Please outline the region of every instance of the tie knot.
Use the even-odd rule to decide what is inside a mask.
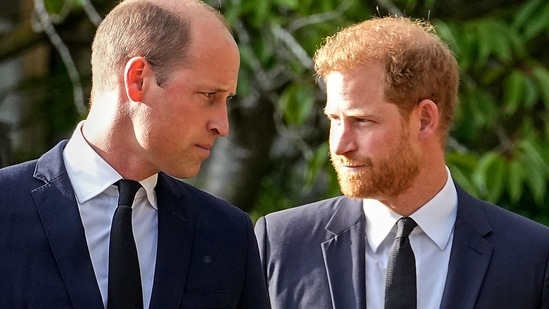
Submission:
[[[136,181],[122,179],[115,183],[118,188],[119,192],[119,196],[118,205],[120,206],[122,205],[131,207],[133,203],[135,196],[137,192],[142,186]]]
[[[397,238],[404,237],[408,237],[412,231],[417,225],[417,224],[412,218],[408,217],[401,217],[397,222],[397,232],[396,236]]]

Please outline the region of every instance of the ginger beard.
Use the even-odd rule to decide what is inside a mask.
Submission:
[[[408,141],[408,133],[404,129],[398,143],[387,155],[378,159],[373,159],[370,157],[351,157],[341,156],[331,153],[331,161],[333,166],[336,171],[341,191],[344,195],[353,198],[371,198],[381,200],[396,197],[403,193],[410,188],[420,171],[421,156],[418,150],[413,148]],[[350,171],[343,166],[360,166],[364,165],[359,171]]]

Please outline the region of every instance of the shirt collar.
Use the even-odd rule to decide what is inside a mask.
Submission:
[[[457,214],[457,193],[449,169],[446,168],[448,176],[444,187],[429,201],[410,216],[415,220],[421,230],[442,250],[448,245]],[[363,199],[363,206],[366,219],[366,233],[369,245],[372,249],[375,252],[391,231],[396,222],[402,217],[396,213],[379,201],[372,199]]]
[[[104,191],[110,186],[122,178],[120,174],[95,152],[85,140],[81,131],[84,121],[82,121],[77,126],[71,138],[64,149],[63,155],[65,166],[79,204],[82,204],[92,199]],[[158,174],[157,173],[139,182],[145,190],[150,204],[157,210],[156,195],[154,189],[157,183]]]

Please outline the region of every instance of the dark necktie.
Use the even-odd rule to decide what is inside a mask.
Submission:
[[[412,231],[418,224],[410,217],[402,217],[397,223],[397,230],[396,239],[391,251],[389,258],[386,281],[385,296],[385,309],[415,309],[417,305],[416,272],[415,259],[410,243],[409,236]]]
[[[108,299],[107,304],[107,309],[117,309],[126,308],[128,309],[143,308],[143,303],[141,282],[138,258],[135,242],[132,229],[132,206],[135,195],[141,186],[138,182],[129,180],[120,180],[117,184],[119,191],[119,197],[118,206],[113,217],[111,229],[109,251]]]

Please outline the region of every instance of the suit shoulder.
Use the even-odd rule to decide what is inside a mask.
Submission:
[[[504,259],[515,257],[528,257],[528,264],[533,265],[544,265],[546,267],[549,256],[549,227],[528,218],[492,204],[484,202],[478,206],[484,209],[490,230],[484,237],[493,246],[495,251],[501,253],[500,257]],[[521,266],[517,264],[514,267],[520,268]]]
[[[3,177],[11,175],[16,175],[22,172],[26,172],[30,171],[32,172],[35,168],[37,160],[31,160],[33,161],[28,161],[0,168],[0,176]]]
[[[295,234],[300,235],[304,233],[327,233],[325,228],[336,212],[341,208],[348,210],[353,214],[359,214],[362,208],[362,202],[359,200],[355,200],[342,196],[331,198],[271,213],[262,218],[258,223],[266,228],[271,235],[280,234]],[[354,219],[353,220],[359,220],[359,218]]]
[[[348,198],[341,196],[331,198],[297,206],[292,208],[276,211],[265,216],[270,221],[276,221],[280,220],[285,221],[295,219],[313,218],[331,217],[335,210],[343,201],[348,200]]]
[[[503,229],[508,229],[514,231],[520,230],[523,233],[532,233],[532,236],[540,237],[545,239],[549,244],[549,227],[542,224],[531,219],[490,203],[484,203],[487,214],[491,225],[495,227],[499,227]]]
[[[530,239],[530,243],[538,240],[545,246],[549,246],[549,227],[533,220],[491,203],[476,198],[462,191],[459,195],[458,199],[462,205],[458,207],[458,216],[475,228],[479,233],[483,234],[491,231],[497,235],[506,235],[503,238],[509,241],[524,242],[524,239]]]
[[[17,185],[22,181],[27,181],[33,179],[33,174],[36,167],[37,160],[33,160],[5,167],[0,169],[0,183],[3,183],[2,187],[9,186]]]

